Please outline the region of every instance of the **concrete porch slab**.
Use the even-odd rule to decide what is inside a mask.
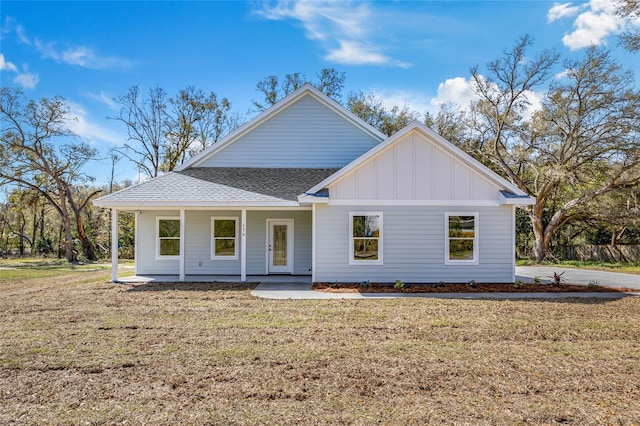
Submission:
[[[275,283],[298,283],[311,284],[311,276],[301,275],[249,275],[246,282]],[[116,282],[129,284],[138,283],[169,282],[179,282],[179,275],[134,275],[136,276],[122,277]],[[185,282],[241,282],[240,275],[185,275]]]

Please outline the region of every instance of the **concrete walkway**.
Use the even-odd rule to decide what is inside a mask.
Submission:
[[[516,278],[526,282],[533,282],[534,278],[538,277],[544,282],[551,282],[551,277],[554,272],[560,273],[564,272],[563,277],[567,283],[587,285],[591,282],[596,282],[600,285],[618,288],[623,287],[637,289],[638,293],[569,292],[565,293],[333,293],[313,291],[310,282],[262,282],[252,291],[252,295],[263,298],[275,299],[316,300],[341,299],[370,299],[411,298],[466,299],[495,299],[499,300],[520,299],[545,299],[586,298],[617,299],[633,296],[640,296],[640,276],[636,275],[574,269],[568,268],[540,267],[516,267]]]

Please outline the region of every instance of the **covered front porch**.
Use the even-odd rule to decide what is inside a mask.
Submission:
[[[312,282],[312,209],[308,207],[226,207],[198,207],[174,209],[166,208],[112,209],[112,281],[126,283],[176,282]],[[135,275],[119,278],[118,273],[118,223],[119,211],[128,211],[135,214]]]

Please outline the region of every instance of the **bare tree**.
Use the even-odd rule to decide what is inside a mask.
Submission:
[[[339,72],[332,68],[327,68],[320,71],[316,76],[316,81],[311,81],[303,74],[298,72],[285,75],[284,79],[281,81],[277,75],[268,76],[256,84],[256,90],[262,93],[264,98],[262,101],[253,100],[253,104],[257,111],[263,111],[275,104],[288,95],[301,87],[306,83],[310,83],[320,91],[335,100],[340,101],[345,78],[345,72]]]
[[[231,103],[225,98],[219,100],[213,91],[207,95],[201,90],[189,86],[179,91],[175,97],[169,99],[164,89],[157,87],[149,90],[146,96],[142,95],[138,87],[133,85],[125,95],[114,99],[121,107],[120,114],[116,117],[108,117],[125,123],[128,133],[128,140],[119,152],[137,165],[139,170],[150,177],[156,177],[161,173],[171,171],[187,159],[201,151],[237,126],[237,121],[230,113]]]
[[[620,42],[625,49],[632,52],[636,52],[640,50],[640,31],[637,26],[640,15],[640,0],[617,0],[615,3],[617,15],[625,19],[629,23],[635,23],[634,28],[626,31],[620,35]]]
[[[128,133],[128,140],[120,150],[122,154],[137,165],[140,170],[150,177],[156,177],[160,173],[164,155],[165,137],[167,130],[167,96],[163,89],[157,87],[149,90],[146,96],[142,95],[138,86],[132,86],[125,95],[116,98],[113,100],[122,106],[118,117],[108,117],[123,122],[126,126]]]

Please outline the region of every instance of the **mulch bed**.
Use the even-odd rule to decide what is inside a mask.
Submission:
[[[517,287],[512,283],[477,283],[473,286],[467,283],[457,283],[435,284],[426,283],[422,284],[406,284],[400,289],[394,288],[394,284],[382,283],[313,283],[313,290],[334,293],[449,293],[492,293],[496,292],[507,293],[521,293],[525,292],[538,293],[581,292],[633,292],[634,290],[625,288],[619,289],[602,286],[590,286],[574,284],[562,284],[558,285],[548,284],[525,283]]]

